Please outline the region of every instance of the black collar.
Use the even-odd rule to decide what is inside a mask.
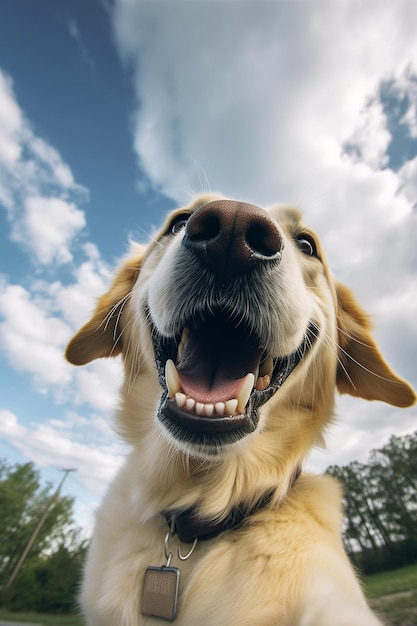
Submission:
[[[172,531],[172,534],[177,534],[181,542],[186,543],[193,543],[196,539],[201,540],[207,540],[215,537],[226,530],[236,529],[241,526],[246,519],[262,508],[269,504],[276,489],[272,489],[265,493],[252,507],[242,504],[233,507],[228,515],[218,522],[196,518],[196,509],[194,506],[184,510],[166,511],[162,513]],[[301,468],[298,467],[291,480],[290,487],[291,488],[301,473]]]

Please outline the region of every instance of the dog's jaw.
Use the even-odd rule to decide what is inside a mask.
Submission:
[[[186,332],[176,339],[170,339],[162,336],[153,328],[152,336],[159,381],[163,390],[158,411],[158,419],[168,434],[181,447],[196,456],[213,457],[230,450],[230,446],[256,430],[259,423],[259,410],[279,389],[309,351],[317,336],[317,326],[312,324],[307,328],[303,339],[297,350],[285,357],[273,358],[266,351],[258,347],[259,340],[249,334],[245,341],[243,328],[226,324],[226,332],[230,335],[228,347],[241,344],[234,364],[223,365],[223,374],[217,372],[222,366],[202,364],[205,356],[203,347],[197,340],[198,350],[188,346],[193,341],[186,338],[193,333]],[[203,325],[208,360],[212,359],[217,346],[210,345],[212,338],[206,327],[212,325],[219,329],[218,317],[216,322],[207,322]],[[197,376],[193,381],[193,368],[209,369],[217,383],[211,388]],[[242,374],[248,368],[253,371]]]

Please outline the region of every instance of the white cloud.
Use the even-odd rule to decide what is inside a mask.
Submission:
[[[321,193],[325,190],[334,166],[342,157],[342,146],[357,130],[358,121],[377,91],[382,79],[404,74],[417,59],[417,41],[408,24],[417,8],[407,3],[378,2],[377,21],[374,3],[339,2],[291,3],[197,3],[161,4],[118,0],[115,11],[115,28],[119,49],[124,59],[133,67],[138,100],[134,144],[140,160],[152,183],[171,196],[183,201],[186,189],[200,190],[194,159],[204,168],[212,185],[229,195],[257,198],[259,202],[298,200],[305,194]],[[386,140],[386,130],[378,119],[372,136],[381,146]]]
[[[74,331],[83,325],[90,316],[95,305],[95,301],[107,290],[112,275],[112,271],[99,256],[95,256],[99,251],[91,244],[87,244],[84,249],[87,254],[87,260],[83,261],[79,260],[79,264],[74,269],[74,282],[63,285],[59,280],[44,286],[56,309],[71,326]]]
[[[400,96],[406,101],[407,105],[400,121],[403,124],[407,127],[411,137],[417,138],[417,77],[410,70],[396,78],[398,79],[393,83],[392,87],[398,91]]]
[[[75,377],[77,383],[75,396],[72,401],[82,403],[86,402],[98,410],[106,411],[111,415],[118,399],[118,392],[122,379],[122,371],[121,364],[119,359],[110,359],[104,361],[100,360],[93,363],[88,367],[76,370]]]
[[[12,84],[10,79],[0,71],[0,166],[10,167],[15,165],[21,154],[20,136],[23,125],[23,121],[22,114],[12,95]]]
[[[398,172],[398,176],[401,184],[401,192],[413,206],[415,209],[417,206],[417,156],[413,159],[404,163],[404,164]]]
[[[0,69],[0,199],[6,208],[11,227],[11,239],[28,252],[37,265],[37,279],[29,278],[27,287],[10,284],[6,277],[0,281],[0,334],[3,352],[12,368],[29,376],[35,391],[46,395],[51,394],[56,402],[72,401],[109,412],[113,406],[120,377],[120,366],[119,362],[95,363],[82,370],[76,370],[64,360],[65,346],[73,333],[88,319],[97,298],[105,291],[111,275],[110,268],[104,263],[94,243],[77,241],[86,226],[85,212],[77,207],[77,202],[88,198],[88,191],[75,182],[70,168],[63,160],[57,150],[35,134],[16,101],[11,80]],[[41,280],[39,268],[68,264],[74,260],[74,249],[77,253],[77,262],[71,265],[72,278],[64,284],[59,280]]]
[[[47,311],[43,310],[27,290],[18,285],[9,285],[3,282],[0,286],[0,309],[3,319],[0,325],[0,333],[2,344],[11,365],[19,371],[32,374],[36,386],[40,391],[44,391],[48,385],[65,385],[69,383],[71,375],[68,365],[64,362],[62,346],[69,336],[70,329],[60,318],[49,315]]]
[[[49,166],[50,170],[57,182],[63,189],[70,188],[75,185],[72,173],[68,165],[62,161],[61,157],[55,149],[39,137],[35,136],[30,133],[28,140],[29,145],[32,152],[40,161]]]
[[[57,150],[35,134],[16,101],[11,80],[0,69],[0,201],[6,209],[11,226],[11,238],[34,255],[34,259],[42,265],[69,263],[73,259],[71,249],[75,237],[85,228],[85,214],[76,204],[88,196],[86,189],[75,183],[70,167],[63,160]]]
[[[386,116],[381,102],[374,99],[366,105],[359,117],[359,125],[350,138],[348,142],[354,160],[366,162],[372,169],[380,169],[388,163],[387,149],[391,139],[391,135],[388,130]]]
[[[78,318],[82,317],[81,323],[86,321],[94,303],[94,296],[101,294],[104,285],[103,276],[89,268],[97,290],[89,291],[89,283],[76,282],[66,287],[57,282],[50,286],[41,280],[33,284],[32,292],[19,285],[11,285],[4,280],[0,282],[0,314],[3,319],[0,324],[0,335],[2,347],[10,365],[16,370],[29,375],[36,390],[43,394],[52,393],[57,402],[70,401],[79,405],[84,404],[110,414],[114,408],[121,379],[121,366],[120,359],[111,359],[97,361],[84,368],[75,368],[66,362],[64,358],[65,347],[75,329],[79,327]],[[84,280],[83,265],[79,277]]]
[[[365,464],[368,460],[370,451],[381,447],[387,443],[392,434],[399,436],[415,431],[415,411],[398,409],[376,402],[366,403],[360,399],[344,396],[338,398],[336,415],[337,419],[328,431],[326,439],[327,447],[323,450],[314,450],[307,462],[306,469],[316,471],[325,471],[329,465],[345,465],[356,460]]]
[[[14,223],[12,234],[13,240],[21,244],[24,249],[28,249],[39,263],[48,265],[55,261],[59,264],[70,262],[73,258],[70,249],[74,237],[85,227],[86,221],[84,212],[78,209],[75,204],[55,197],[29,197],[25,199],[23,212],[19,220]]]
[[[71,467],[77,468],[77,479],[81,481],[85,487],[93,493],[102,495],[107,485],[120,466],[126,452],[122,445],[114,442],[117,438],[109,436],[105,443],[101,442],[100,448],[93,443],[80,442],[78,433],[69,429],[67,425],[56,423],[32,423],[28,425],[23,425],[15,414],[7,410],[0,409],[0,436],[5,438],[23,454],[40,466]],[[91,433],[92,426],[88,426]]]

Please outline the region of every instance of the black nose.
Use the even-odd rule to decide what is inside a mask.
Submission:
[[[232,200],[217,200],[204,205],[195,211],[188,220],[183,240],[183,245],[194,253],[201,263],[223,278],[229,278],[234,275],[248,272],[261,264],[280,261],[283,247],[283,240],[277,225],[267,212],[257,206]]]

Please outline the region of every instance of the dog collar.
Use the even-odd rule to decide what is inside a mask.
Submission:
[[[162,514],[171,530],[173,535],[177,534],[181,542],[186,543],[194,543],[195,540],[207,540],[215,537],[227,530],[234,530],[240,527],[246,519],[269,504],[276,489],[273,489],[266,492],[252,507],[242,504],[233,507],[228,515],[219,522],[199,519],[196,514],[196,507],[192,507],[178,511],[164,511]],[[291,488],[301,473],[301,467],[298,467],[291,480],[290,487]]]

